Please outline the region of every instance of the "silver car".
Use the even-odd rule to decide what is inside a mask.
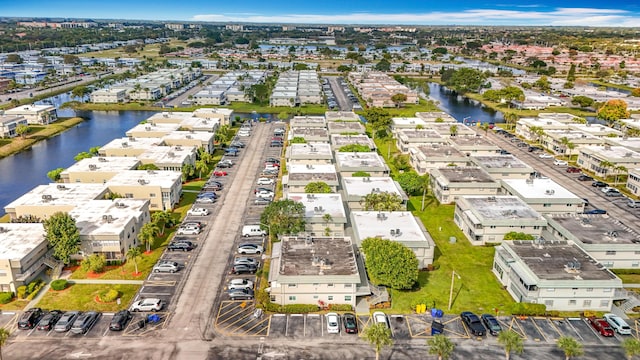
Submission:
[[[165,261],[158,264],[153,268],[153,272],[157,273],[164,272],[174,273],[180,270],[180,266],[177,262],[171,261]]]

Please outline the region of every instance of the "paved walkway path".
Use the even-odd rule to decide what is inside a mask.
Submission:
[[[140,285],[144,285],[144,280],[134,280],[114,279],[71,279],[67,282],[78,284],[123,284]]]

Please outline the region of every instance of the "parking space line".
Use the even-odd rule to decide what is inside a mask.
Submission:
[[[307,317],[305,315],[303,318],[303,336],[306,336],[306,321]]]
[[[562,336],[563,335],[559,328],[555,324],[553,319],[547,318],[547,320],[551,325],[558,335],[558,336]]]
[[[288,325],[290,316],[286,316],[285,332],[285,337],[288,336]]]
[[[175,286],[177,282],[176,281],[168,280],[150,280],[145,282],[145,285],[152,286]],[[180,275],[177,273],[173,274],[171,275]]]
[[[521,326],[517,321],[515,317],[512,317],[510,322],[508,326],[509,330],[511,330],[519,334],[522,338],[526,340],[527,338],[526,334],[524,330]],[[519,330],[519,331],[514,329],[514,324]]]
[[[223,313],[222,312],[223,308],[222,303],[219,310],[219,313],[217,318],[218,319],[222,316],[234,311],[237,308],[231,306],[237,303],[233,301],[227,301],[226,300],[224,308],[228,308],[228,310]]]
[[[572,321],[581,320],[578,318],[567,318],[567,322],[569,325],[580,339],[583,341],[584,341],[584,339],[573,325],[571,322]]]
[[[248,317],[252,316],[252,311],[250,312],[246,312],[243,317],[237,318],[236,319],[236,320],[228,324],[228,326],[223,327],[223,329],[227,329],[232,326],[244,320]],[[233,331],[234,333],[236,332],[234,331]]]
[[[544,340],[546,342],[550,341],[548,339],[538,325],[535,320],[539,318],[535,318],[531,317],[530,319],[532,324],[533,324],[536,329],[541,336]]]
[[[253,326],[248,329],[244,332],[242,333],[243,335],[252,336],[266,336],[260,333],[262,332],[257,332],[253,334],[247,334],[248,332],[252,330],[256,327],[262,324],[266,321],[268,321],[270,324],[270,316],[267,320],[266,318],[260,321],[259,321]]]
[[[456,317],[442,323],[445,325],[444,331],[451,333],[461,338],[465,338],[470,339],[471,337],[464,323],[462,322],[460,317]],[[462,326],[465,331],[465,333],[460,333],[452,330],[446,327],[446,325],[456,321],[459,319]]]

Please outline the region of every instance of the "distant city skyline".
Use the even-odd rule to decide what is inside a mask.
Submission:
[[[521,0],[512,0],[507,3],[497,3],[466,0],[430,3],[426,1],[412,0],[393,2],[374,0],[295,2],[280,0],[265,1],[247,0],[242,2],[208,3],[204,1],[184,0],[178,2],[166,0],[146,1],[113,0],[106,2],[91,2],[75,0],[54,1],[44,0],[25,0],[3,3],[1,16],[14,17],[37,17],[173,21],[263,23],[322,24],[353,24],[372,25],[379,24],[402,25],[489,25],[502,26],[513,25],[536,26],[587,26],[610,27],[640,27],[640,4],[628,0],[600,1],[589,0],[564,2],[559,7],[557,1],[543,0],[534,3]]]

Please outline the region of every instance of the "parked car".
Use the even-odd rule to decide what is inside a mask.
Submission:
[[[248,243],[244,243],[246,244],[240,244],[237,249],[238,253],[243,254],[261,254],[264,250],[262,246],[254,244]]]
[[[228,159],[224,159],[226,160],[221,160],[221,161],[217,163],[217,167],[222,168],[229,168],[233,166],[234,165],[233,161],[232,161]]]
[[[271,203],[272,202],[272,198],[256,198],[254,202],[257,205],[267,205]]]
[[[110,331],[121,331],[125,329],[127,324],[133,317],[129,310],[121,310],[116,312],[112,318],[109,327]]]
[[[130,306],[130,311],[134,312],[145,311],[153,311],[153,312],[162,310],[164,306],[164,302],[160,299],[156,298],[145,298],[147,299],[142,299],[135,302]]]
[[[273,191],[269,191],[261,190],[263,191],[256,192],[256,197],[263,198],[273,198],[275,194],[274,193]]]
[[[270,143],[270,147],[283,147],[283,142],[281,141],[271,141]]]
[[[327,333],[334,333],[336,334],[340,332],[340,324],[339,315],[336,313],[331,312],[333,313],[327,313],[325,316],[327,328]]]
[[[616,197],[623,196],[621,192],[618,189],[610,187],[606,187],[601,189],[601,191],[608,197]]]
[[[566,172],[569,173],[580,173],[581,171],[581,169],[576,167],[567,167]]]
[[[166,250],[171,251],[190,251],[194,249],[195,248],[194,244],[191,243],[186,241],[176,241],[169,243]]]
[[[81,313],[77,311],[68,311],[63,314],[57,322],[54,327],[54,331],[57,332],[66,332],[70,330],[74,322],[79,315]]]
[[[204,216],[209,215],[209,210],[205,208],[192,208],[187,211],[187,215],[202,216]]]
[[[190,221],[182,223],[181,226],[186,227],[196,227],[202,229],[203,225],[202,223],[203,222],[190,220]]]
[[[52,310],[43,316],[38,323],[37,328],[37,330],[48,331],[52,330],[55,325],[60,318],[62,316],[63,312],[58,310]]]
[[[29,329],[33,329],[38,323],[44,314],[41,308],[35,307],[25,311],[20,317],[17,324],[18,328],[24,330]]]
[[[627,201],[627,206],[632,208],[636,208],[640,207],[640,200],[637,200],[629,198]]]
[[[264,187],[259,187],[255,189],[254,190],[254,194],[257,194],[258,192],[265,191],[271,192],[274,191],[270,188]]]
[[[220,170],[216,170],[214,171],[213,171],[212,175],[216,177],[223,177],[228,175],[229,174],[225,171]]]
[[[93,327],[100,317],[101,313],[93,311],[89,311],[81,314],[74,322],[71,328],[71,332],[75,334],[85,334]]]
[[[243,148],[247,145],[244,142],[240,141],[232,141],[230,144],[230,146],[239,148]]]
[[[249,265],[251,265],[257,267],[261,264],[260,263],[257,259],[246,257],[236,257],[234,260],[234,265],[244,264]]]
[[[604,318],[611,327],[613,329],[620,335],[632,335],[631,327],[620,317],[616,315],[611,313],[604,314]]]
[[[547,153],[543,153],[539,155],[538,154],[539,158],[544,159],[550,159],[554,158],[554,156],[550,154]]]
[[[608,184],[601,181],[595,181],[590,184],[594,187],[608,187]]]
[[[233,289],[228,291],[229,297],[233,300],[252,300],[254,297],[254,293],[253,289],[248,289],[244,288],[246,289]]]
[[[593,179],[592,177],[584,174],[582,174],[576,178],[580,181],[592,181]]]
[[[217,180],[208,180],[205,186],[220,186],[218,187],[223,188],[224,186],[225,185],[221,182]]]
[[[253,281],[247,279],[237,278],[238,279],[233,279],[229,282],[227,286],[229,290],[240,289],[253,289],[254,284]]]
[[[598,318],[594,317],[589,317],[589,322],[594,329],[600,334],[605,337],[612,337],[614,336],[614,332],[608,322],[603,319]]]
[[[471,312],[462,312],[460,315],[463,322],[469,329],[474,336],[483,336],[486,334],[486,330],[483,325],[479,317],[475,314]]]
[[[247,273],[252,274],[256,272],[257,271],[257,267],[253,265],[243,264],[235,264],[232,269],[232,273],[237,275],[238,274],[245,274]]]
[[[270,157],[266,159],[265,162],[278,164],[278,165],[280,164],[280,160],[276,158],[272,157]]]
[[[197,195],[197,198],[212,198],[216,199],[219,197],[215,192],[209,191],[205,191],[200,193]]]
[[[179,227],[177,231],[177,235],[197,235],[201,232],[199,228],[195,227]]]
[[[274,184],[274,180],[270,178],[264,178],[262,177],[257,180],[257,185],[272,185]]]
[[[381,323],[385,324],[386,327],[390,329],[391,328],[390,323],[386,314],[382,312],[378,311],[372,314],[372,318],[375,324]]]
[[[561,160],[557,159],[555,160],[554,161],[554,165],[559,166],[567,166],[568,164],[568,162],[564,160]]]
[[[490,335],[497,336],[502,330],[501,326],[497,320],[493,315],[489,314],[481,314],[481,319],[484,325],[489,331]]]
[[[173,261],[166,260],[159,263],[153,267],[153,272],[158,273],[163,272],[174,273],[180,270],[180,266],[177,262]]]
[[[528,153],[529,152],[541,151],[542,149],[542,148],[534,146],[530,146],[528,149]]]
[[[358,334],[358,330],[357,319],[355,315],[351,313],[345,313],[342,317],[343,322],[344,330],[345,333],[356,334]]]

